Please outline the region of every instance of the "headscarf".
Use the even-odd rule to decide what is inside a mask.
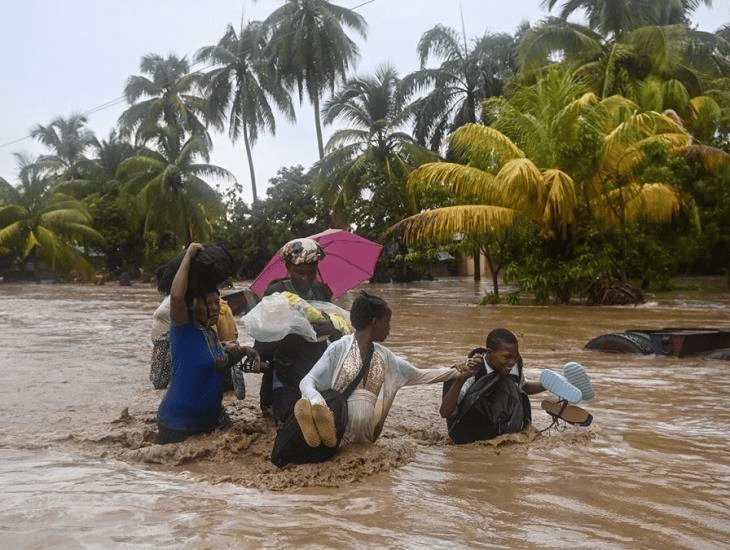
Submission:
[[[295,265],[316,263],[325,257],[325,252],[317,242],[310,238],[297,238],[286,243],[280,250],[280,254],[284,261]]]

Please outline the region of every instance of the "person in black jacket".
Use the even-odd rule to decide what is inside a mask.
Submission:
[[[446,418],[450,436],[457,444],[493,438],[504,433],[522,431],[531,421],[530,401],[526,396],[545,391],[541,383],[525,381],[517,338],[510,330],[499,328],[491,331],[486,338],[486,348],[478,348],[471,353],[468,362],[469,369],[456,379],[445,383],[440,411],[441,417]]]
[[[254,342],[254,348],[259,352],[262,361],[269,361],[269,368],[265,370],[262,379],[260,393],[260,402],[261,410],[266,413],[271,412],[280,427],[293,413],[295,402],[300,399],[299,383],[322,355],[330,342],[338,339],[341,335],[329,320],[311,322],[318,337],[325,336],[329,338],[322,341],[312,342],[297,334],[289,334],[279,341],[271,342]],[[317,242],[309,238],[298,238],[285,244],[280,252],[287,270],[288,278],[272,281],[263,295],[267,296],[277,292],[291,292],[308,301],[331,301],[333,291],[325,284],[316,280],[318,263],[326,254]]]

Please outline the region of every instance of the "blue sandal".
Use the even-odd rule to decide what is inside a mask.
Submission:
[[[541,374],[540,378],[540,382],[544,388],[566,401],[573,403],[578,403],[582,398],[581,390],[569,382],[562,374],[548,369],[544,369]]]
[[[563,368],[563,375],[569,382],[580,390],[582,394],[582,399],[586,401],[593,399],[595,397],[595,393],[589,375],[583,366],[576,362],[568,362]]]

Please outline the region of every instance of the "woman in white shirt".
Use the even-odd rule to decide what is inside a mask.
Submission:
[[[444,367],[421,370],[380,344],[389,336],[392,311],[382,298],[363,292],[353,301],[350,313],[351,323],[355,330],[354,334],[344,336],[329,346],[323,355],[299,384],[302,397],[295,410],[295,415],[308,445],[314,447],[322,444],[332,447],[338,445],[333,416],[320,392],[332,388],[341,392],[354,379],[365,365],[362,379],[348,399],[348,424],[342,443],[374,442],[378,438],[397,392],[402,386],[441,382],[456,378],[460,373],[456,367]]]

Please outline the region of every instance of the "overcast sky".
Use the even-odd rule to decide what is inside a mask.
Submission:
[[[199,47],[216,44],[229,22],[238,28],[240,20],[260,20],[283,3],[278,0],[8,0],[3,6],[0,23],[0,175],[14,184],[16,172],[13,152],[40,153],[45,149],[28,137],[30,128],[37,123],[46,125],[59,116],[68,116],[72,113],[87,113],[90,128],[100,138],[105,138],[127,106],[122,96],[126,78],[139,72],[139,58],[148,53],[186,55],[190,60]],[[418,68],[416,45],[422,33],[439,23],[461,30],[461,9],[468,38],[479,36],[486,31],[513,33],[520,21],[535,22],[549,14],[540,8],[541,0],[370,0],[338,0],[339,5],[357,9],[369,25],[367,41],[355,37],[362,51],[356,73],[370,73],[382,62],[389,61],[403,75]],[[307,168],[318,158],[312,109],[305,104],[297,108],[297,122],[291,125],[279,116],[276,136],[261,136],[253,151],[259,192],[262,196],[269,180],[280,167],[300,164]],[[215,136],[211,162],[230,170],[244,187],[244,200],[251,201],[250,184],[242,141],[234,145],[224,136]],[[693,19],[700,30],[713,31],[730,21],[730,0],[714,0],[712,9],[701,7]],[[325,127],[325,140],[335,128]]]

